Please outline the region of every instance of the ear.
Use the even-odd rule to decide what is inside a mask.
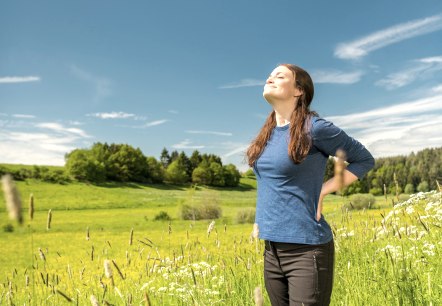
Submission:
[[[303,89],[299,87],[296,87],[295,92],[294,98],[295,97],[299,97],[303,95],[304,93]]]

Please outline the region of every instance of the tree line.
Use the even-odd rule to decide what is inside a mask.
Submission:
[[[136,149],[126,144],[118,144],[96,143],[89,149],[76,149],[66,155],[66,164],[64,168],[37,166],[11,169],[0,165],[0,175],[10,172],[17,181],[32,178],[54,183],[68,183],[74,179],[81,181],[96,182],[110,181],[156,183],[169,183],[178,184],[193,183],[223,187],[221,186],[233,187],[239,185],[240,173],[233,164],[223,165],[220,157],[213,154],[201,154],[195,150],[189,158],[184,152],[170,151],[164,148],[159,159],[144,156],[140,149]],[[361,193],[370,193],[374,195],[404,193],[409,194],[418,192],[438,189],[437,181],[442,184],[442,147],[438,148],[430,148],[403,156],[387,157],[375,159],[375,167],[365,176],[342,191],[346,195]],[[324,180],[330,179],[333,175],[334,164],[331,157],[327,163]],[[250,168],[244,175],[250,177],[255,176]]]
[[[415,153],[413,152],[407,156],[400,156],[379,158],[375,159],[375,166],[366,176],[344,189],[344,194],[367,193],[375,195],[403,193],[409,194],[417,192],[424,192],[438,189],[437,181],[442,184],[442,147],[438,148],[428,148]],[[331,158],[328,162],[325,179],[327,180],[333,176],[333,161]]]
[[[233,164],[223,165],[220,157],[213,154],[202,154],[195,149],[189,158],[184,152],[172,151],[171,153],[165,148],[161,151],[160,161],[152,157],[145,156],[139,148],[135,148],[127,144],[110,144],[97,142],[89,149],[75,149],[66,155],[66,172],[77,180],[99,183],[105,181],[184,184],[193,183],[221,187],[234,187],[238,185],[241,175]]]

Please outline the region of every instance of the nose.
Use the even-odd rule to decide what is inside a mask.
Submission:
[[[273,79],[272,76],[269,76],[266,81],[266,84],[269,84],[273,83]]]

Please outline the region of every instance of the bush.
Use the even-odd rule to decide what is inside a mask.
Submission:
[[[6,232],[13,232],[14,230],[14,229],[13,225],[8,223],[9,224],[4,225],[3,227],[3,231]]]
[[[239,211],[238,212],[236,218],[237,223],[241,224],[248,223],[253,224],[255,221],[255,209],[253,208],[246,208]]]
[[[408,200],[410,197],[408,194],[400,194],[399,197],[398,201],[400,202],[404,202]]]
[[[154,218],[154,221],[169,221],[173,219],[168,215],[168,213],[164,211],[160,211]]]
[[[382,189],[378,187],[373,187],[375,188],[371,188],[369,192],[371,194],[375,196],[383,195],[383,191]]]
[[[242,175],[245,177],[250,178],[254,178],[256,177],[254,172],[253,169],[249,168],[251,169],[249,169]]]
[[[407,194],[413,194],[415,191],[413,184],[410,183],[406,185],[405,188],[404,192]]]
[[[376,201],[375,197],[371,194],[355,194],[351,196],[350,197],[350,203],[346,204],[346,207],[350,210],[354,209],[355,210],[367,209],[374,208],[374,205]]]
[[[417,190],[419,192],[428,192],[429,190],[429,185],[427,181],[423,181],[418,185]]]
[[[182,205],[180,211],[181,219],[186,220],[194,220],[215,219],[219,219],[222,215],[222,211],[218,204],[203,204],[199,205],[193,205],[195,206],[187,205]]]

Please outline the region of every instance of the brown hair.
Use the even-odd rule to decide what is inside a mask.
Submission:
[[[297,164],[301,163],[306,157],[310,149],[312,143],[309,126],[311,116],[317,115],[315,111],[310,111],[309,107],[313,99],[314,93],[314,87],[313,82],[309,74],[303,69],[297,66],[290,64],[282,64],[278,66],[285,66],[292,71],[295,79],[294,86],[300,89],[302,93],[298,100],[290,119],[290,141],[288,147],[288,153],[292,160]],[[251,143],[246,153],[249,166],[253,167],[257,159],[258,159],[271,135],[273,128],[276,126],[275,111],[272,111],[267,118],[257,137]]]

